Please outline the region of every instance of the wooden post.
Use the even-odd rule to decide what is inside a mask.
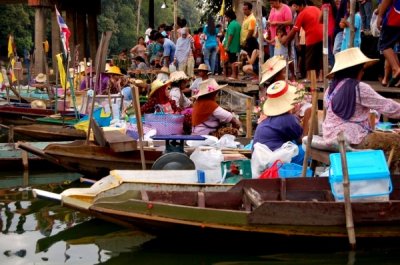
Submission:
[[[139,0],[138,0],[138,4],[137,17],[137,22],[136,35],[139,36],[139,30],[140,22],[141,6],[141,2],[143,1]]]
[[[349,24],[350,32],[350,36],[349,47],[347,48],[351,48],[354,47],[355,29],[354,27],[355,13],[356,0],[350,0],[350,20]]]
[[[21,157],[24,170],[25,171],[29,169],[29,164],[28,160],[29,160],[28,156],[28,152],[24,150],[21,150]]]
[[[329,67],[328,64],[328,10],[330,10],[326,7],[324,7],[323,10],[323,73],[324,93],[328,87],[328,81],[327,77],[329,69],[327,68]]]
[[[14,125],[10,125],[9,128],[8,139],[8,143],[14,143]]]
[[[132,102],[134,107],[136,118],[137,127],[139,136],[139,144],[142,167],[143,170],[146,170],[145,155],[144,153],[143,140],[144,135],[143,130],[142,122],[141,117],[142,119],[140,107],[139,94],[138,87],[134,85],[131,86],[132,94],[132,98],[133,96]]]
[[[35,28],[34,33],[35,31],[35,73],[43,73],[43,66],[44,64],[43,59],[43,55],[41,55],[42,50],[41,48],[45,39],[45,8],[41,6],[37,6],[36,8],[35,6]]]
[[[178,38],[177,29],[177,16],[178,4],[178,0],[174,0],[174,8],[173,12],[174,20],[174,38],[175,42],[176,42]]]
[[[258,33],[259,53],[259,82],[261,82],[262,76],[262,66],[264,62],[264,49],[263,45],[264,41],[262,25],[262,2],[261,0],[257,0],[257,24],[259,25],[258,28]]]
[[[252,112],[253,108],[252,99],[250,98],[246,98],[246,138],[252,138]]]
[[[310,155],[311,144],[313,136],[315,121],[317,119],[318,99],[318,93],[316,83],[316,71],[311,69],[310,74],[311,86],[312,100],[311,117],[308,134],[307,137],[307,142],[303,164],[302,173],[302,177],[306,177],[306,172],[308,164],[308,160]]]
[[[343,181],[343,186],[344,200],[345,208],[346,226],[350,245],[352,249],[355,249],[356,242],[356,238],[354,229],[354,225],[352,213],[352,209],[350,197],[350,184],[349,179],[347,162],[346,158],[345,139],[342,130],[338,135],[337,139],[338,139],[341,158],[342,167]]]

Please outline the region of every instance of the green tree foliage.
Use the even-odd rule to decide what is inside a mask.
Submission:
[[[34,10],[30,8],[26,5],[20,4],[14,4],[12,5],[0,5],[0,47],[0,52],[1,56],[7,56],[8,35],[11,34],[14,36],[15,42],[17,49],[17,53],[22,56],[24,48],[29,50],[33,48],[33,36],[34,28],[33,30],[34,22]]]
[[[200,0],[196,0],[197,7],[202,10],[204,10],[201,17],[201,21],[206,22],[209,15],[215,15],[221,10],[222,0],[206,0],[208,1]],[[233,2],[233,0],[225,0],[225,10],[232,8]]]

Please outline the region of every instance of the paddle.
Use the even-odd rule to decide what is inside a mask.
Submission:
[[[144,156],[143,140],[144,134],[143,132],[142,119],[140,107],[138,86],[132,85],[131,84],[132,98],[133,96],[132,101],[134,108],[136,117],[136,121],[139,137],[139,144],[142,167],[143,170],[146,170],[145,155]]]

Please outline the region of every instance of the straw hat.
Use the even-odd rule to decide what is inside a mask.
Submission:
[[[330,77],[336,72],[361,64],[368,64],[365,66],[369,66],[378,61],[380,60],[378,59],[372,59],[365,56],[359,48],[355,47],[356,48],[350,48],[335,54],[335,63],[333,68],[329,74],[326,76]]]
[[[35,100],[31,102],[31,108],[34,109],[46,109],[46,103],[42,100]]]
[[[169,72],[169,68],[165,66],[164,66],[157,72],[167,74],[169,75],[170,73]]]
[[[107,74],[121,75],[122,77],[123,73],[122,75],[120,68],[117,66],[110,66],[108,70],[109,71],[104,72]]]
[[[147,88],[147,84],[142,80],[138,79],[130,78],[128,80],[129,83],[137,86],[138,87],[143,88]]]
[[[39,73],[35,78],[35,82],[40,83],[45,83],[47,79],[47,76],[45,74],[41,73]]]
[[[160,88],[161,88],[170,84],[170,82],[168,81],[164,82],[158,79],[154,80],[151,84],[151,89],[149,95],[150,96],[157,90]]]
[[[287,112],[294,108],[294,103],[296,103],[296,87],[291,85],[284,81],[277,81],[270,85],[267,89],[267,99],[263,106],[263,111],[265,115],[270,116],[277,116]]]
[[[286,60],[281,56],[274,56],[270,58],[262,65],[262,78],[260,84],[261,85],[262,84],[271,78],[276,74],[286,67]]]
[[[176,82],[182,80],[187,80],[190,78],[184,73],[186,72],[180,71],[175,71],[170,74],[170,80],[169,78],[168,82]]]
[[[209,69],[207,65],[205,64],[200,64],[198,68],[194,69],[196,71],[204,71],[209,72]]]
[[[219,85],[216,81],[215,79],[211,78],[212,79],[208,79],[201,82],[198,89],[194,91],[194,95],[193,97],[197,98],[216,91],[219,90],[224,87],[228,85],[227,84],[223,85]]]

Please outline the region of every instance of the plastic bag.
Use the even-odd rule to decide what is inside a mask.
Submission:
[[[379,37],[380,35],[380,31],[377,25],[377,19],[378,17],[376,13],[374,12],[373,11],[372,16],[370,22],[371,35],[374,37]]]
[[[252,172],[252,178],[258,178],[263,171],[271,164],[278,160],[282,160],[282,163],[286,163],[290,162],[293,157],[297,155],[299,151],[297,145],[291,142],[286,142],[279,148],[272,152],[266,145],[259,143],[254,144],[254,150],[252,154],[251,162]]]
[[[195,165],[197,170],[207,170],[207,173],[210,169],[213,176],[214,177],[220,179],[222,178],[221,167],[221,163],[224,159],[224,157],[221,150],[216,149],[214,148],[206,149],[200,148],[196,148],[194,152],[191,154],[190,158],[194,163]]]
[[[258,177],[261,179],[267,179],[278,178],[279,176],[279,170],[282,166],[283,165],[282,161],[278,160],[277,160],[267,169]]]

